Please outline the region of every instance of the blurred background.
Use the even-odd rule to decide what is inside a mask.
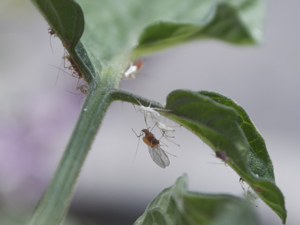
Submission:
[[[175,89],[207,90],[217,92],[231,98],[244,107],[265,139],[274,167],[276,183],[285,195],[288,214],[287,224],[299,224],[300,183],[298,173],[300,169],[299,132],[300,124],[300,56],[299,1],[268,1],[268,7],[265,31],[265,41],[261,46],[251,47],[238,47],[211,40],[188,43],[144,58],[144,65],[136,79],[121,81],[120,88],[163,103],[168,93]],[[62,66],[63,48],[58,38],[50,37],[47,23],[29,1],[1,0],[0,5],[0,199],[0,224],[13,224],[22,216],[27,217],[31,213],[53,173],[67,143],[79,112],[84,95],[75,91],[77,80],[59,70]],[[183,128],[176,128],[175,141],[180,147],[169,142],[167,150],[178,157],[170,157],[171,165],[165,169],[161,169],[151,160],[146,145],[141,141],[134,161],[138,140],[131,128],[138,132],[145,127],[143,116],[135,111],[131,104],[116,102],[111,105],[80,175],[66,224],[101,224],[132,224],[143,212],[152,199],[165,188],[173,184],[178,177],[185,173],[189,175],[189,190],[207,193],[224,193],[243,196],[243,191],[239,183],[239,177],[233,170],[216,159],[212,151],[197,137]],[[256,199],[256,210],[263,224],[281,224],[279,217],[261,201]]]

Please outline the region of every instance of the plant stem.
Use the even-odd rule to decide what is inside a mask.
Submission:
[[[151,104],[151,107],[154,108],[163,108],[163,106],[159,103],[152,100],[147,99],[129,92],[119,89],[111,89],[111,96],[115,102],[115,100],[116,100],[129,102],[134,104],[139,105],[139,103],[147,107],[148,106]]]
[[[32,225],[56,225],[61,223],[68,209],[76,182],[83,164],[90,149],[93,141],[98,131],[105,114],[112,101],[108,90],[94,91],[91,90],[88,94],[85,101],[76,125],[69,142],[52,179],[41,199],[29,224]]]
[[[107,110],[112,101],[117,100],[130,102],[135,104],[139,104],[138,101],[142,104],[149,106],[150,104],[154,107],[161,108],[162,106],[158,103],[141,97],[125,91],[113,88],[105,88],[90,84],[90,89],[80,113],[77,123],[73,131],[72,135],[63,155],[52,179],[41,199],[29,224],[30,225],[57,225],[61,223],[65,216],[69,206],[75,185],[81,169],[95,137],[98,131]]]

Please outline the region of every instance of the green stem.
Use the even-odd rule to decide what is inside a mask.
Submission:
[[[154,108],[163,108],[163,106],[159,103],[152,100],[147,99],[129,92],[119,89],[111,89],[111,96],[113,99],[114,100],[124,101],[132,103],[137,105],[141,105],[139,103],[147,107],[151,104],[151,107]]]
[[[43,195],[29,224],[32,225],[52,225],[60,224],[64,217],[68,209],[76,181],[94,139],[98,131],[105,114],[112,101],[109,94],[109,91],[92,91],[91,89],[87,96],[76,125],[62,158],[51,181]]]
[[[150,102],[152,107],[162,108],[160,104],[122,90],[111,88],[103,88],[100,90],[96,85],[90,85],[90,89],[83,106],[79,117],[69,142],[53,177],[50,183],[44,193],[29,224],[32,225],[59,225],[65,216],[69,206],[75,185],[81,169],[95,137],[98,131],[109,105],[115,100],[127,101],[138,105],[137,99],[142,105],[149,106]]]

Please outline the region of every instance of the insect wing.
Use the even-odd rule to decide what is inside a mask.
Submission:
[[[168,157],[164,151],[164,149],[163,151],[159,145],[155,148],[148,146],[149,153],[153,161],[159,166],[163,168],[164,168],[170,165],[170,162]]]

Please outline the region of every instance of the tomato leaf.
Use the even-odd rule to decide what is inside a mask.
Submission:
[[[144,213],[135,223],[135,225],[151,225],[155,224],[164,225],[195,225],[199,224],[220,225],[242,225],[240,224],[249,225],[258,225],[259,223],[256,216],[251,208],[252,206],[242,199],[228,195],[217,195],[205,194],[193,192],[189,192],[186,187],[187,185],[187,174],[178,179],[174,185],[162,191],[147,207]]]
[[[223,156],[222,159],[238,173],[243,180],[247,182],[261,199],[272,209],[277,213],[284,223],[287,215],[285,207],[284,197],[282,193],[275,183],[272,177],[273,173],[273,166],[266,149],[261,146],[253,145],[252,142],[257,139],[264,143],[261,137],[248,116],[243,109],[231,100],[221,95],[215,93],[205,92],[195,92],[187,90],[177,90],[170,93],[167,98],[166,110],[163,114],[167,117],[177,122],[193,132],[199,137],[217,153]],[[249,126],[243,126],[241,119],[245,120]],[[218,98],[218,102],[214,100]]]

